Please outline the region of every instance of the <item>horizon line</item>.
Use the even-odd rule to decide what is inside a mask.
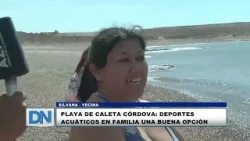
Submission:
[[[249,23],[250,25],[250,21],[243,21],[241,22],[231,22],[219,23],[221,22],[215,23],[199,24],[186,25],[174,26],[162,26],[147,28],[142,28],[145,30],[164,28],[171,28],[186,27],[202,26],[218,25],[221,25],[226,24],[224,25],[231,24],[238,24]],[[56,31],[60,32],[58,33],[60,34],[67,33],[93,33],[100,32],[98,31],[104,28],[100,28],[99,30],[95,31],[86,31],[70,32],[61,32],[59,30],[55,29],[54,31],[50,31],[36,32],[26,32],[21,30],[17,30],[17,32],[32,33],[52,33]]]

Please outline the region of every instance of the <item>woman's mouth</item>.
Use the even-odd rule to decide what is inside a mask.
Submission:
[[[126,80],[126,83],[133,84],[137,84],[141,83],[141,80],[143,79],[139,78],[133,78],[135,79]]]

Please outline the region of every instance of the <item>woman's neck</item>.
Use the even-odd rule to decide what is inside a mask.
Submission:
[[[138,101],[138,99],[132,100],[127,99],[119,97],[114,97],[110,96],[113,95],[111,93],[107,94],[109,92],[101,91],[103,90],[99,90],[95,93],[99,93],[98,94],[103,96],[104,97],[109,101],[114,102],[134,102]]]

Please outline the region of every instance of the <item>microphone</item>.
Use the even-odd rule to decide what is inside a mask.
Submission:
[[[8,95],[12,95],[16,92],[17,88],[17,77],[23,75],[28,74],[29,70],[23,51],[16,34],[16,31],[11,18],[9,17],[2,17],[4,18],[0,18],[0,79],[4,79],[5,81],[7,93]]]

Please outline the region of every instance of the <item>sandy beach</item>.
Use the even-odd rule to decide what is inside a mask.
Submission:
[[[18,78],[18,89],[25,92],[27,96],[27,103],[29,107],[54,107],[56,101],[63,101],[66,93],[69,80],[80,58],[82,52],[90,42],[85,42],[83,43],[65,44],[43,45],[26,45],[23,47],[30,70],[30,73],[22,77]],[[180,128],[182,132],[188,141],[249,141],[250,139],[248,135],[247,137],[245,131],[238,130],[229,120],[228,126],[224,128],[215,128],[211,127],[193,128],[190,127]],[[28,128],[24,135],[23,134],[17,141],[67,141],[68,129],[64,128],[37,128]],[[158,87],[147,85],[145,92],[144,99],[152,101],[198,101],[195,98],[178,92]],[[157,45],[176,44],[199,43],[202,41],[189,41],[173,40],[171,41],[152,41],[148,42],[148,45]],[[5,92],[3,80],[0,84],[0,92]]]

